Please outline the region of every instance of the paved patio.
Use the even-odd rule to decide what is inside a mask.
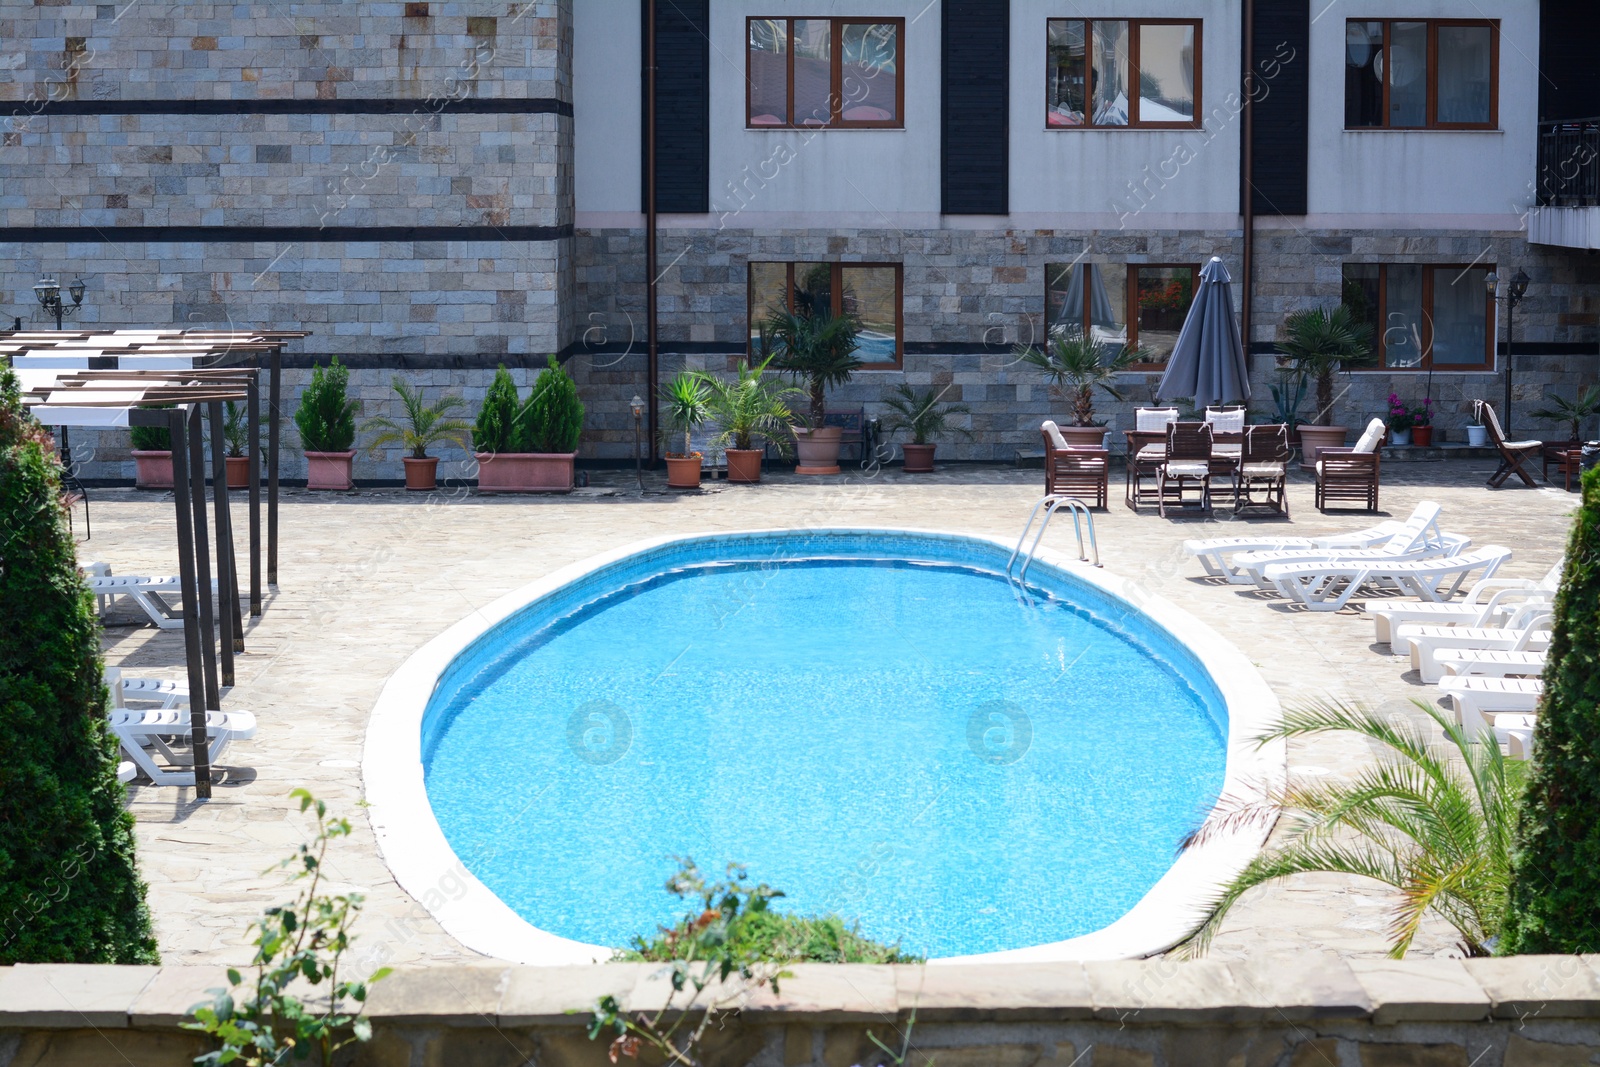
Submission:
[[[931,476],[906,476],[895,470],[811,480],[779,475],[758,487],[716,485],[697,495],[637,494],[631,472],[596,474],[591,488],[560,498],[427,497],[392,489],[328,495],[289,490],[284,496],[280,585],[251,629],[227,706],[254,711],[259,735],[225,754],[226,778],[206,804],[182,788],[134,787],[130,794],[163,957],[168,964],[235,964],[250,958],[244,927],[261,908],[286,898],[280,873],[268,871],[303,839],[304,824],[287,795],[303,786],[351,817],[357,831],[331,858],[336,885],[368,894],[359,950],[367,962],[413,963],[473,959],[388,875],[362,814],[359,760],[366,720],[386,677],[414,650],[464,615],[542,574],[609,548],[656,535],[778,526],[901,525],[1014,537],[1043,483],[1040,472],[958,465]],[[1326,695],[1404,714],[1427,690],[1372,644],[1372,627],[1351,610],[1336,615],[1297,613],[1233,588],[1202,583],[1179,547],[1183,538],[1287,527],[1281,521],[1159,517],[1122,507],[1119,485],[1110,510],[1096,519],[1106,567],[1142,582],[1215,627],[1249,655],[1285,704]],[[1422,498],[1440,501],[1446,528],[1516,550],[1505,575],[1537,577],[1560,553],[1577,498],[1555,489],[1484,489],[1488,460],[1390,464],[1384,469],[1383,514],[1403,517]],[[1211,951],[1220,959],[1327,949],[1354,957],[1383,954],[1386,898],[1376,888],[1344,878],[1318,876],[1260,890],[1237,908]],[[170,495],[129,490],[96,491],[93,535],[81,558],[106,560],[117,573],[174,573],[176,566]],[[156,631],[119,604],[104,639],[108,661],[141,672],[183,673],[181,633]],[[1319,739],[1290,745],[1290,767],[1301,775],[1350,775],[1373,755],[1362,741]],[[1291,484],[1294,534],[1318,534],[1368,525],[1372,517],[1354,512],[1318,514],[1306,479]],[[1449,931],[1429,927],[1413,952],[1450,954]],[[1072,549],[1071,529],[1060,525],[1049,535],[1056,548]]]

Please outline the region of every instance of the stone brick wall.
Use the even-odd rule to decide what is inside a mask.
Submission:
[[[736,1008],[708,1030],[703,1061],[734,1067],[849,1067],[892,1062],[874,1038],[919,1067],[1322,1067],[1556,1067],[1592,1063],[1600,1053],[1600,978],[1586,958],[1558,956],[1471,960],[1348,960],[1314,954],[1283,961],[1173,963],[1167,960],[979,966],[793,966],[776,995],[769,989],[718,991]],[[584,1028],[599,996],[616,996],[627,1014],[658,1009],[668,987],[657,965],[609,964],[577,968],[511,967],[486,961],[479,965],[403,969],[374,986],[369,1005],[374,1037],[345,1061],[363,1067],[514,1067],[601,1067],[609,1062],[605,1040],[589,1041]],[[181,1067],[206,1048],[202,1037],[178,1028],[190,1007],[222,980],[212,968],[21,966],[0,972],[0,1065],[137,1063],[144,1067]]]

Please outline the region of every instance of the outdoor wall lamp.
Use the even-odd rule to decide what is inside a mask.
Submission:
[[[61,294],[61,288],[56,278],[48,275],[41,277],[40,282],[33,287],[38,302],[47,315],[54,316],[58,330],[63,329],[63,320],[72,315],[81,308],[86,289],[85,284],[81,278],[75,280],[68,286],[68,293],[72,301],[71,307],[65,306]]]
[[[629,403],[633,416],[634,436],[634,451],[636,470],[636,479],[640,493],[645,492],[642,480],[642,462],[640,454],[640,424],[645,405],[644,400],[636,393]]]
[[[1503,433],[1509,438],[1513,433],[1511,411],[1513,387],[1513,355],[1515,311],[1526,295],[1531,279],[1520,267],[1509,280],[1506,294],[1502,297],[1498,293],[1500,279],[1497,273],[1492,271],[1486,277],[1485,282],[1488,299],[1505,302],[1508,311],[1507,346],[1503,402],[1500,412]]]

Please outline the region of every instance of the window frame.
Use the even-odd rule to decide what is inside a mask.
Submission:
[[[786,309],[792,312],[795,287],[795,267],[799,264],[827,264],[831,269],[830,288],[835,316],[841,312],[844,289],[842,274],[844,268],[864,268],[893,269],[895,278],[894,323],[895,357],[892,362],[862,363],[860,370],[889,371],[903,370],[905,352],[904,329],[904,275],[902,263],[877,261],[849,261],[818,259],[799,260],[747,260],[746,309],[746,351],[748,356],[754,357],[753,340],[757,330],[751,306],[751,292],[754,282],[754,268],[759,265],[782,265],[786,268],[785,283]]]
[[[1045,130],[1055,132],[1134,130],[1186,130],[1203,128],[1203,18],[1100,18],[1063,16],[1048,18],[1045,37],[1047,82],[1045,101]],[[1091,105],[1094,97],[1093,68],[1088,58],[1093,49],[1093,27],[1095,22],[1126,22],[1129,27],[1129,122],[1124,125],[1098,125],[1093,123],[1090,109],[1086,108],[1084,123],[1074,126],[1051,125],[1049,121],[1050,107],[1048,77],[1050,58],[1050,23],[1077,21],[1085,23],[1086,59],[1085,102]],[[1139,104],[1138,82],[1141,41],[1140,29],[1146,25],[1165,26],[1190,26],[1194,35],[1194,118],[1187,122],[1144,122],[1137,119]]]
[[[1500,19],[1414,18],[1352,18],[1345,23],[1381,23],[1383,27],[1382,53],[1384,70],[1381,99],[1382,124],[1351,126],[1347,103],[1344,128],[1347,132],[1392,131],[1424,131],[1499,130],[1500,50]],[[1489,81],[1490,101],[1489,120],[1482,123],[1453,123],[1438,121],[1438,30],[1442,27],[1487,28],[1490,32]],[[1391,123],[1390,51],[1392,23],[1425,23],[1427,40],[1425,49],[1427,72],[1424,124],[1418,126],[1396,126]]]
[[[746,129],[754,131],[777,130],[905,129],[905,65],[906,21],[904,17],[853,16],[800,16],[746,17],[744,44],[746,67],[745,87]],[[895,118],[891,120],[843,120],[842,28],[846,24],[881,24],[895,24],[897,45],[895,76]],[[830,61],[829,121],[825,124],[798,124],[794,122],[794,40],[793,23],[797,21],[827,21],[829,25]],[[752,119],[752,92],[754,81],[750,74],[750,26],[756,22],[784,22],[788,44],[786,82],[786,121],[778,124],[753,124]]]
[[[1198,287],[1199,264],[1163,262],[1127,262],[1109,261],[1104,263],[1081,261],[1074,263],[1058,264],[1046,264],[1046,278],[1047,302],[1051,267],[1079,269],[1087,265],[1098,270],[1106,266],[1122,266],[1125,270],[1124,293],[1124,313],[1128,335],[1127,346],[1138,348],[1138,271],[1145,268],[1178,270],[1189,269],[1191,279],[1191,308],[1194,294]],[[1091,286],[1083,285],[1083,304],[1078,322],[1079,327],[1087,337],[1092,309],[1093,290]],[[1130,373],[1145,373],[1165,370],[1168,361],[1132,363],[1125,370]]]
[[[1396,373],[1403,374],[1423,372],[1494,373],[1497,365],[1498,329],[1497,305],[1485,296],[1485,343],[1484,362],[1477,364],[1445,363],[1435,364],[1433,358],[1435,277],[1439,270],[1481,270],[1493,273],[1497,268],[1491,263],[1380,263],[1349,261],[1341,263],[1341,291],[1344,283],[1344,267],[1349,266],[1378,267],[1378,328],[1374,339],[1377,358],[1376,365],[1350,368],[1353,373]],[[1405,367],[1386,365],[1385,338],[1390,328],[1384,325],[1388,317],[1388,270],[1390,266],[1415,267],[1421,269],[1421,320],[1423,328],[1419,342],[1421,358],[1415,366]]]

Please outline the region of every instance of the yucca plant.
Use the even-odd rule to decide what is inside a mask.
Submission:
[[[1545,421],[1569,424],[1569,441],[1581,440],[1581,422],[1590,416],[1600,412],[1600,383],[1583,389],[1573,401],[1558,395],[1547,396],[1547,407],[1531,412],[1532,417]]]
[[[1285,339],[1277,343],[1284,359],[1300,374],[1316,383],[1316,412],[1313,425],[1331,425],[1333,402],[1333,380],[1335,372],[1373,362],[1373,331],[1370,325],[1356,319],[1348,306],[1340,305],[1330,310],[1322,308],[1306,309],[1289,315],[1285,323]]]
[[[426,459],[428,447],[446,441],[465,449],[472,427],[462,419],[450,417],[450,413],[461,407],[466,402],[460,396],[444,396],[432,404],[427,403],[420,388],[412,388],[400,376],[392,378],[392,387],[401,399],[405,413],[403,421],[381,416],[370,417],[362,425],[362,429],[380,431],[368,446],[373,454],[390,445],[399,444],[409,451],[411,458]]]
[[[1044,349],[1019,345],[1015,352],[1020,360],[1038,368],[1049,378],[1055,391],[1072,405],[1072,425],[1079,427],[1097,426],[1094,415],[1094,390],[1098,387],[1119,401],[1124,398],[1114,384],[1115,376],[1141,360],[1144,354],[1140,349],[1126,345],[1116,348],[1093,340],[1081,331],[1070,331],[1051,337]]]
[[[1489,956],[1506,915],[1514,825],[1524,779],[1523,765],[1505,759],[1491,731],[1474,739],[1430,705],[1416,704],[1444,734],[1443,743],[1431,743],[1418,725],[1402,717],[1381,717],[1357,706],[1321,702],[1287,712],[1281,725],[1257,740],[1262,743],[1328,733],[1350,733],[1374,741],[1387,750],[1386,757],[1346,782],[1290,782],[1259,799],[1223,801],[1214,815],[1183,843],[1184,849],[1248,824],[1271,824],[1281,809],[1288,822],[1285,838],[1257,857],[1212,900],[1206,918],[1183,947],[1186,955],[1202,954],[1233,905],[1251,888],[1301,873],[1339,873],[1370,879],[1394,888],[1400,896],[1389,921],[1390,957],[1403,958],[1426,915],[1441,917],[1457,931],[1465,956]]]
[[[785,459],[792,453],[792,439],[787,430],[793,415],[791,401],[805,395],[800,389],[782,385],[768,373],[770,358],[752,366],[748,361],[740,367],[736,378],[730,381],[703,372],[697,376],[708,388],[708,406],[721,431],[715,439],[716,444],[749,451],[758,437],[772,443]]]
[[[911,434],[911,443],[921,445],[929,443],[929,439],[954,432],[970,438],[972,434],[966,428],[950,425],[951,416],[970,412],[970,408],[963,403],[940,403],[945,389],[936,392],[932,388],[919,392],[908,384],[902,383],[883,397],[883,402],[892,412],[885,423],[885,429],[892,433],[905,431]]]
[[[690,371],[683,371],[670,378],[661,388],[660,398],[664,407],[661,437],[669,458],[692,457],[692,433],[711,419],[710,390],[702,376]],[[671,452],[670,447],[681,432],[684,447],[681,453]]]

